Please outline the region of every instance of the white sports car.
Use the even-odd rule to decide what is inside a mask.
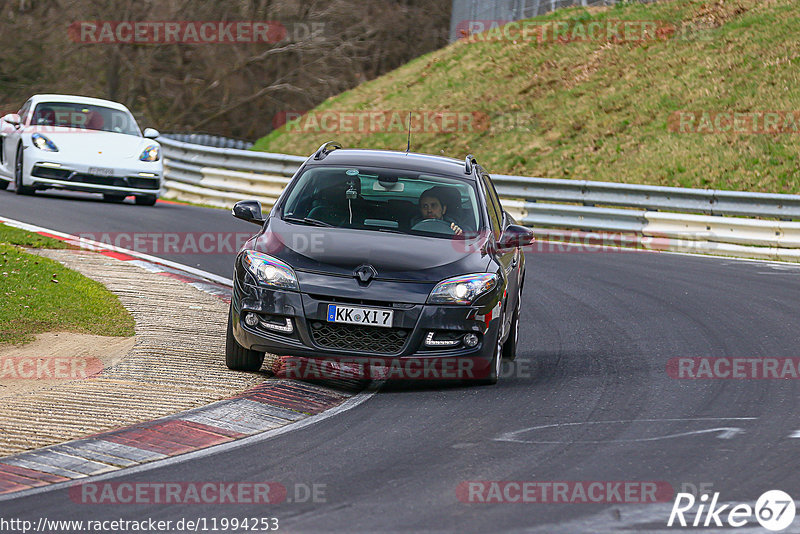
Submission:
[[[123,104],[101,99],[67,95],[43,94],[33,96],[22,107],[18,113],[5,115],[0,120],[0,189],[6,189],[13,180],[17,194],[32,194],[37,190],[54,188],[88,192],[102,193],[105,200],[120,203],[128,196],[134,195],[136,204],[155,205],[161,186],[163,171],[160,145],[154,140],[160,133],[149,127],[142,134],[131,112]]]

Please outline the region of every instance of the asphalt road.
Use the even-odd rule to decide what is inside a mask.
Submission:
[[[258,230],[256,226],[233,218],[228,210],[213,209],[159,201],[155,207],[136,206],[131,198],[121,204],[106,203],[100,195],[49,191],[21,197],[13,194],[13,184],[7,191],[0,191],[0,216],[21,221],[135,250],[202,269],[227,278],[232,275],[237,239],[244,240]],[[161,239],[154,239],[146,234],[156,234]],[[173,237],[173,241],[166,241],[165,236]]]
[[[519,358],[497,386],[391,385],[355,408],[312,425],[262,442],[199,459],[113,479],[128,482],[212,481],[277,481],[290,488],[318,485],[325,493],[314,502],[287,502],[271,505],[90,505],[73,502],[65,489],[2,502],[2,518],[98,519],[278,517],[282,530],[293,532],[455,531],[478,532],[514,531],[571,532],[636,531],[665,529],[673,499],[661,504],[601,503],[471,503],[459,501],[456,490],[465,481],[665,481],[677,492],[686,484],[711,486],[723,502],[754,502],[765,490],[778,489],[800,497],[799,439],[791,437],[800,427],[797,380],[677,380],[667,375],[666,362],[676,357],[798,357],[800,305],[800,267],[666,254],[573,252],[567,253],[529,253]],[[70,232],[102,224],[112,231],[249,231],[246,223],[235,221],[227,212],[172,205],[149,208],[49,198],[21,198],[0,193],[0,215]],[[198,255],[185,262],[228,277],[230,256]]]

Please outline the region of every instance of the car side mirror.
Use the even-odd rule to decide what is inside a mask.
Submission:
[[[155,139],[160,136],[160,135],[159,131],[153,128],[146,128],[143,133],[143,137],[151,139]]]
[[[17,114],[11,113],[13,114],[8,114],[2,117],[2,120],[17,127],[19,127],[21,123],[21,119],[19,115]]]
[[[260,202],[253,200],[244,200],[236,203],[232,210],[232,215],[236,218],[262,226],[265,221],[262,214],[262,208]]]
[[[506,227],[502,234],[498,243],[498,249],[505,250],[522,247],[529,245],[534,241],[534,234],[532,230],[526,227],[519,225],[511,224]]]

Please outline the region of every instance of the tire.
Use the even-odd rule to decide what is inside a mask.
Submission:
[[[259,370],[262,366],[265,355],[264,353],[247,349],[241,346],[236,340],[233,334],[232,321],[232,308],[229,312],[226,340],[226,365],[230,370],[255,372]]]
[[[23,150],[22,145],[19,145],[16,156],[14,172],[15,180],[15,193],[18,195],[31,195],[35,192],[35,188],[28,186],[24,186],[22,182],[23,178],[24,167]]]
[[[10,182],[3,179],[0,179],[0,190],[6,190],[8,187],[10,183]]]
[[[477,385],[493,385],[497,383],[500,375],[503,358],[502,357],[503,344],[500,340],[500,332],[498,332],[497,339],[495,342],[495,348],[493,353],[493,357],[490,363],[490,367],[488,371],[488,376],[474,380],[473,383]]]
[[[502,359],[506,361],[514,361],[516,357],[519,334],[519,316],[521,305],[522,289],[519,289],[517,304],[512,316],[509,335],[506,341],[503,345],[502,352]]]
[[[150,206],[154,206],[157,200],[157,196],[153,195],[148,195],[146,196],[136,196],[135,201],[136,205]]]
[[[125,200],[126,196],[127,195],[108,194],[104,193],[103,196],[103,200],[107,202],[117,203],[121,203]]]

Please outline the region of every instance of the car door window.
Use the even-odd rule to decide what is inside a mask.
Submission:
[[[18,114],[20,117],[21,124],[24,125],[26,124],[26,119],[31,107],[31,101],[27,101],[19,111]]]
[[[484,175],[484,179],[487,188],[489,192],[489,197],[498,215],[498,218],[500,222],[501,230],[502,230],[504,222],[504,212],[500,202],[499,197],[489,175]]]
[[[491,224],[495,239],[499,239],[502,231],[502,212],[498,212],[497,200],[493,198],[493,190],[485,175],[484,174],[482,182]]]

